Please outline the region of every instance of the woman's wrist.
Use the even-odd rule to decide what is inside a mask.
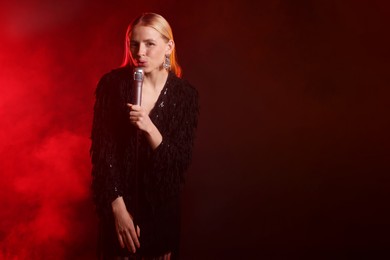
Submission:
[[[124,209],[126,210],[126,206],[125,204],[122,196],[117,197],[111,204],[112,208],[112,210],[114,213],[120,211]]]
[[[150,128],[146,131],[145,132],[146,137],[153,149],[155,149],[161,144],[162,140],[162,136],[158,129],[157,128],[153,123]]]

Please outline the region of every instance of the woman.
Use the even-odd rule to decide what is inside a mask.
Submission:
[[[126,50],[122,67],[114,70],[103,76],[97,86],[91,139],[92,177],[92,189],[99,218],[99,257],[105,259],[174,259],[178,258],[179,236],[179,193],[184,180],[184,174],[190,163],[198,113],[198,92],[187,82],[181,79],[181,69],[177,61],[172,31],[168,23],[162,16],[152,13],[144,13],[129,25],[126,35]],[[144,69],[141,106],[131,103],[134,99],[133,82],[133,71],[135,67]]]

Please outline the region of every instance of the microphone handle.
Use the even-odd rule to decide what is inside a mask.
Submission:
[[[142,83],[144,82],[136,80],[134,82],[135,86],[134,87],[135,91],[134,104],[137,105],[141,105],[142,95]]]

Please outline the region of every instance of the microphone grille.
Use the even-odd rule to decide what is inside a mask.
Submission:
[[[135,68],[134,71],[134,80],[137,81],[142,81],[143,79],[143,77],[144,73],[142,68]]]

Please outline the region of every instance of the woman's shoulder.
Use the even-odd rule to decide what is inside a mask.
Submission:
[[[101,80],[119,80],[129,78],[131,74],[131,70],[130,67],[126,66],[124,67],[120,67],[113,69],[102,76]]]
[[[175,103],[181,107],[180,111],[193,111],[196,113],[200,112],[199,111],[199,96],[198,91],[195,86],[191,84],[188,80],[176,77],[174,74],[170,76],[172,88],[172,95],[174,102]]]
[[[184,95],[190,97],[197,98],[198,96],[198,92],[195,86],[192,84],[186,79],[180,78],[175,75],[176,74],[170,73],[169,79],[171,82],[172,87],[173,85],[174,92],[181,96]]]
[[[131,80],[130,79],[130,68],[126,67],[120,67],[112,70],[104,74],[103,75],[100,79],[98,83],[96,91],[97,93],[101,92],[102,93],[113,92],[117,91],[120,86],[121,86],[123,82]]]

